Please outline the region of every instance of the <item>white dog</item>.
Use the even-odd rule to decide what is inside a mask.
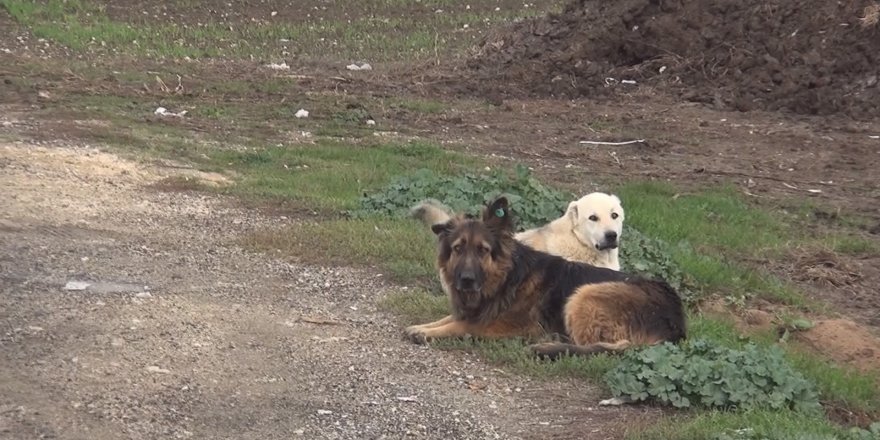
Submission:
[[[616,196],[596,191],[570,203],[564,215],[544,226],[518,233],[514,238],[533,248],[571,260],[620,271],[618,248],[623,228],[624,212],[620,199]],[[421,220],[429,226],[447,221],[452,217],[447,208],[436,200],[426,200],[413,207],[411,211],[412,216]]]

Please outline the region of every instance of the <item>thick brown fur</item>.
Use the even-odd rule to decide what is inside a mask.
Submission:
[[[538,355],[554,357],[564,353],[583,354],[622,350],[632,345],[652,344],[666,341],[677,342],[685,337],[685,320],[683,306],[677,293],[665,282],[638,278],[617,271],[576,262],[533,249],[514,239],[514,223],[506,198],[501,197],[486,205],[480,220],[456,216],[441,224],[432,225],[432,229],[438,236],[437,266],[441,281],[450,299],[452,314],[436,322],[408,327],[405,332],[412,341],[422,343],[434,339],[470,336],[488,338],[522,337],[528,339],[537,339],[554,333],[562,336],[567,342],[532,345],[532,350]]]

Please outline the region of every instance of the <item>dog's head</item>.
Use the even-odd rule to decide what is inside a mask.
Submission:
[[[566,214],[572,223],[572,231],[579,240],[586,245],[591,246],[600,251],[615,249],[619,246],[619,241],[622,233],[624,217],[624,211],[620,200],[617,196],[604,193],[595,192],[587,195],[576,201],[570,203]]]
[[[507,198],[500,197],[486,204],[479,219],[458,216],[445,223],[432,225],[432,230],[438,237],[438,265],[447,284],[456,294],[452,295],[453,301],[459,304],[452,304],[459,310],[473,309],[479,306],[481,300],[494,294],[508,267],[514,240],[514,225]]]

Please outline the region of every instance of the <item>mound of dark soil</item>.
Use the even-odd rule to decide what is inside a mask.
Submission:
[[[876,23],[880,8],[874,0],[575,0],[562,13],[519,23],[483,40],[480,53],[468,63],[476,71],[482,87],[495,88],[494,93],[564,96],[568,97],[604,95],[634,88],[623,79],[674,92],[686,99],[741,109],[787,110],[805,114],[845,113],[858,118],[869,118],[880,114],[880,25]]]

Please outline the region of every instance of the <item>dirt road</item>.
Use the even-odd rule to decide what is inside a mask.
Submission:
[[[435,438],[439,439],[536,438],[620,438],[627,418],[655,414],[646,408],[612,409],[595,407],[600,395],[594,387],[578,381],[538,381],[503,371],[467,354],[414,346],[402,340],[394,318],[377,309],[377,299],[397,287],[384,283],[380,274],[349,269],[299,266],[240,249],[235,238],[253,228],[290,220],[266,218],[239,208],[232,200],[202,194],[158,192],[147,185],[181,170],[136,164],[90,148],[0,144],[0,358],[0,437],[13,439],[296,438]]]

